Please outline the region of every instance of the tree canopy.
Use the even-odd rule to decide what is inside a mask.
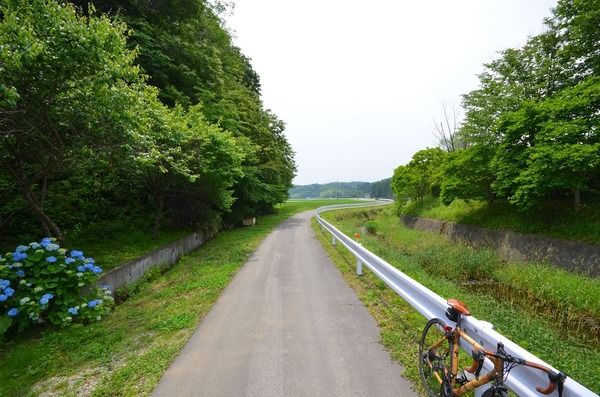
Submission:
[[[530,38],[522,48],[509,48],[500,52],[498,58],[484,65],[484,70],[479,76],[479,88],[464,95],[462,104],[465,117],[456,133],[458,140],[466,145],[445,157],[442,167],[441,198],[446,205],[456,198],[467,200],[486,200],[491,206],[496,198],[505,198],[519,209],[527,210],[552,197],[571,197],[573,209],[580,208],[582,194],[597,198],[600,186],[600,135],[599,130],[600,100],[600,35],[598,25],[600,18],[600,1],[559,0],[549,19],[545,20],[546,31]],[[392,186],[396,195],[407,191],[420,174],[410,163],[397,169]],[[432,170],[430,177],[434,177],[437,170]]]
[[[156,233],[164,226],[200,228],[212,232],[224,223],[236,223],[244,216],[266,212],[285,200],[295,172],[294,154],[284,135],[285,123],[261,104],[259,79],[250,62],[232,42],[231,36],[219,16],[225,4],[196,0],[151,2],[34,0],[29,2],[1,0],[0,7],[0,235],[4,238],[38,238],[41,232],[62,239],[94,225],[152,225]]]

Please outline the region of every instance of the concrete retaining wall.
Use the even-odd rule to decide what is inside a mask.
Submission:
[[[502,230],[495,230],[443,221],[403,216],[402,221],[406,226],[417,229],[445,235],[452,241],[461,241],[470,245],[490,247],[498,251],[502,258],[511,261],[537,261],[547,263],[578,273],[595,277],[600,276],[600,246],[566,240],[542,237],[528,234],[523,234]]]
[[[155,266],[169,266],[173,264],[183,255],[188,253],[202,245],[207,239],[203,234],[195,233],[150,252],[134,260],[128,262],[117,268],[109,270],[101,279],[98,284],[101,285],[109,285],[110,289],[114,291],[131,283],[139,279],[151,268]]]

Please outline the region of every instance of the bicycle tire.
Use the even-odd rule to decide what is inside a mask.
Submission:
[[[444,328],[445,324],[440,318],[433,318],[425,325],[419,345],[419,370],[422,382],[426,392],[431,397],[444,397],[446,393],[438,378],[443,380],[448,369],[451,368],[450,363],[451,358],[452,344],[450,340],[442,343],[433,350],[428,347],[440,340],[445,334]]]

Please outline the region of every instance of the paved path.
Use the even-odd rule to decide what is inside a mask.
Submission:
[[[410,389],[412,385],[401,376],[401,367],[391,361],[389,354],[379,343],[380,336],[377,324],[327,256],[312,230],[310,221],[313,211],[297,215],[283,222],[268,236],[235,277],[200,325],[150,396],[258,396],[262,397],[281,396],[418,396]]]

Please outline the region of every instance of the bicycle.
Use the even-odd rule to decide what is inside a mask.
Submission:
[[[504,383],[509,373],[514,367],[521,365],[535,368],[548,373],[549,383],[545,388],[535,387],[539,393],[547,395],[558,389],[558,397],[562,397],[563,386],[567,376],[561,372],[555,372],[546,366],[509,355],[505,350],[502,342],[498,343],[496,351],[486,350],[462,330],[461,325],[463,316],[471,315],[465,304],[457,299],[448,299],[446,317],[457,324],[454,328],[445,324],[443,320],[436,318],[432,319],[425,325],[419,345],[419,370],[424,387],[429,397],[459,397],[476,388],[488,384],[492,385],[483,393],[483,397],[508,397],[509,393]],[[472,346],[471,365],[465,366],[463,370],[459,372],[459,354],[461,338],[466,341]],[[479,376],[486,358],[492,362],[493,368],[489,373]]]

